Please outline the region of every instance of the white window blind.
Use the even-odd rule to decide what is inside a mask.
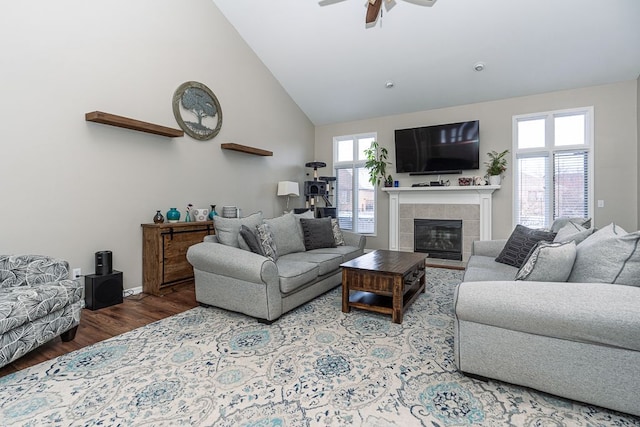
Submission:
[[[585,218],[589,216],[588,195],[588,163],[589,151],[561,152],[554,153],[554,196],[553,200],[554,212],[554,218],[563,217],[580,217]]]

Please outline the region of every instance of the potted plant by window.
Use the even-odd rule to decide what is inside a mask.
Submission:
[[[507,161],[506,156],[509,152],[509,150],[504,150],[503,152],[499,153],[495,151],[492,151],[486,155],[488,155],[490,160],[484,163],[487,167],[487,174],[489,181],[490,185],[500,185],[501,181],[501,176],[506,170]]]
[[[386,174],[386,166],[392,163],[387,161],[388,157],[388,151],[385,147],[380,147],[377,141],[373,141],[370,147],[364,151],[366,157],[365,168],[368,169],[370,177],[369,181],[374,187],[378,185],[382,182],[384,182],[385,187],[389,187],[393,186],[393,180],[392,176]]]

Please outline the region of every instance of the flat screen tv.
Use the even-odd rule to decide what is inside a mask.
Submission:
[[[460,173],[464,170],[479,169],[479,120],[464,122],[395,130],[396,173],[409,173],[413,175]]]

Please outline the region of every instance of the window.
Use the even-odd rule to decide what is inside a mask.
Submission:
[[[592,217],[593,149],[593,107],[549,112],[518,116],[513,117],[514,187],[514,223],[536,228],[549,227],[555,218],[566,217]]]
[[[366,158],[364,152],[378,136],[374,133],[334,137],[334,164],[336,180],[336,202],[337,212],[340,228],[362,234],[376,234],[376,192],[374,186],[370,183],[368,170],[364,168]]]

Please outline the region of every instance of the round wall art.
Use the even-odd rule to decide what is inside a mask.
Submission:
[[[206,140],[214,138],[220,131],[222,124],[222,112],[218,99],[208,87],[201,83],[190,81],[184,83],[177,88],[173,96],[173,112],[177,122],[184,132],[193,138],[199,140]]]

